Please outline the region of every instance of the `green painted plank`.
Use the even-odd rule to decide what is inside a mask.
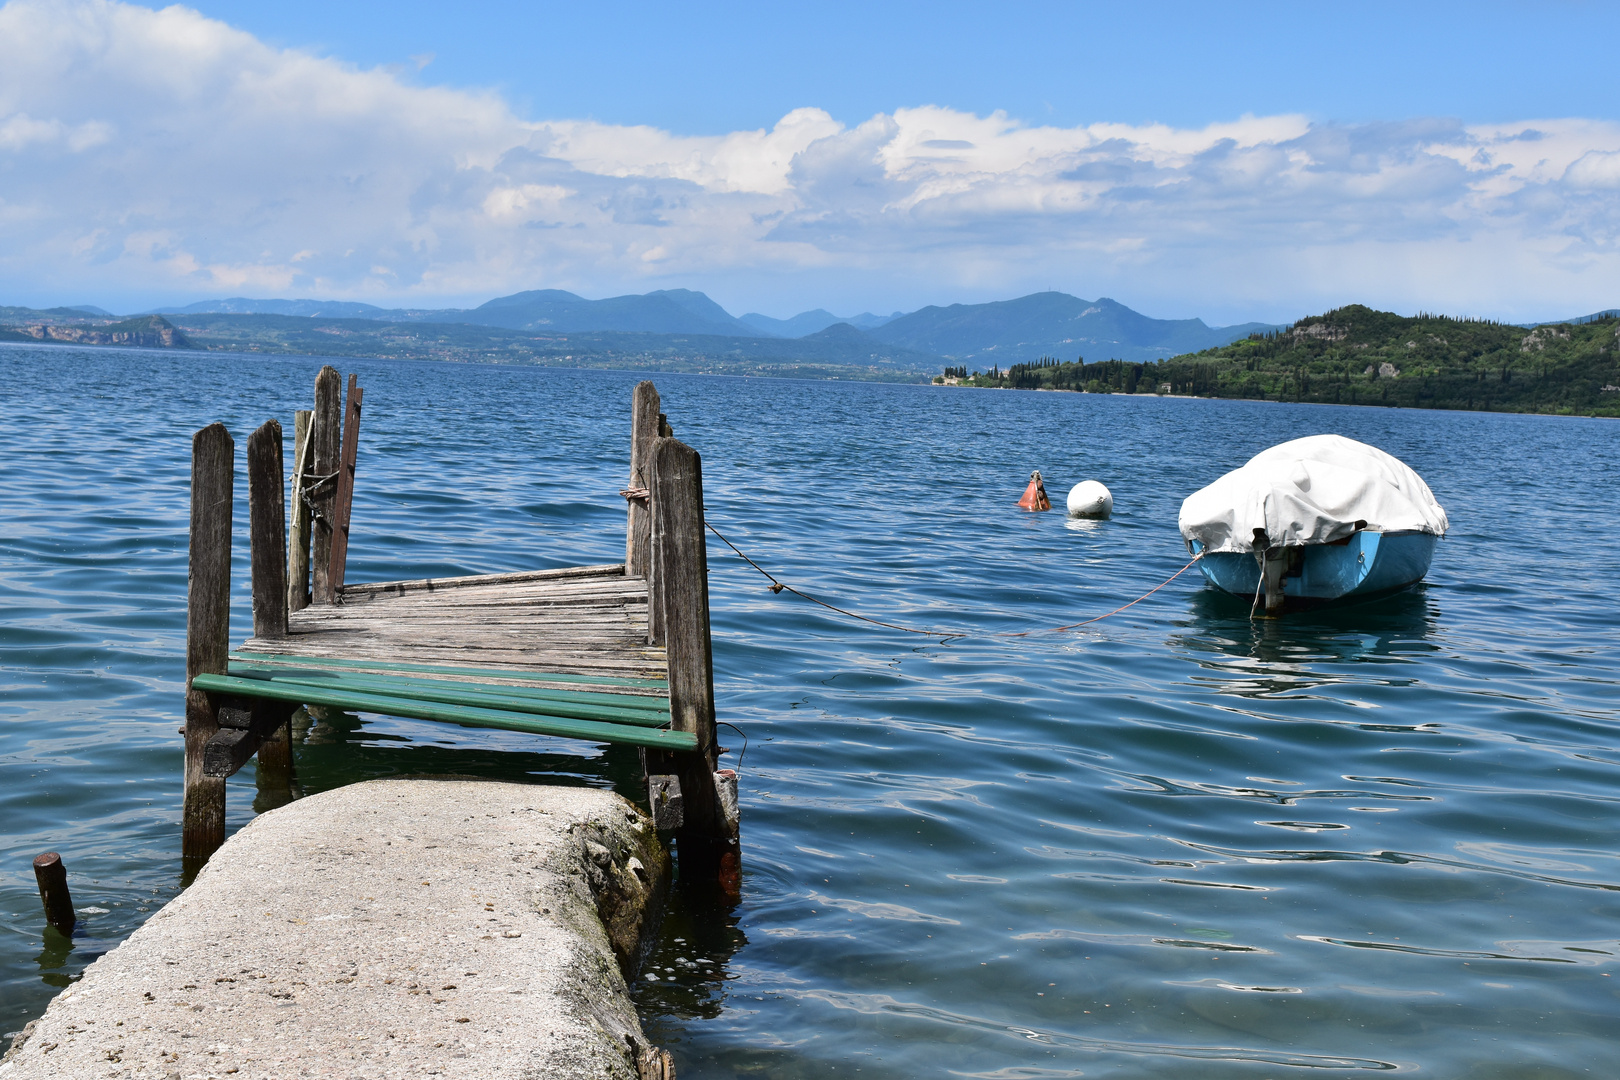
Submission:
[[[245,665],[233,665],[229,674],[259,682],[374,693],[410,700],[489,708],[501,710],[650,727],[663,727],[670,722],[667,700],[660,698],[648,699],[663,704],[662,710],[620,707],[615,704],[570,701],[558,696],[546,696],[543,691],[528,695],[506,692],[510,688],[493,687],[472,683],[424,680],[385,675],[368,677],[355,675],[293,674],[291,669],[254,673]]]
[[[398,662],[375,662],[326,657],[306,657],[244,652],[230,653],[230,659],[250,663],[368,669],[477,676],[500,679],[525,678],[538,680],[631,686],[667,690],[667,679],[605,677],[522,669],[483,669],[450,665],[433,665]]]
[[[390,695],[349,691],[284,682],[241,678],[225,675],[199,674],[190,681],[193,687],[212,693],[258,697],[425,720],[454,723],[601,742],[627,744],[677,751],[696,751],[696,734],[560,717],[516,713],[494,709],[417,701]]]
[[[407,691],[416,690],[450,693],[457,690],[481,694],[495,694],[515,699],[545,702],[562,702],[646,713],[661,717],[658,723],[667,722],[669,714],[668,699],[663,696],[557,689],[414,676],[283,665],[261,665],[250,662],[235,662],[230,665],[228,674],[250,678],[269,678],[338,686],[411,696]]]

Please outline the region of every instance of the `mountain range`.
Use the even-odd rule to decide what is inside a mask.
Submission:
[[[239,297],[196,302],[188,305],[156,308],[140,314],[186,315],[201,314],[267,314],[304,317],[350,318],[392,322],[460,323],[563,332],[637,332],[757,337],[804,338],[843,322],[865,331],[901,315],[880,316],[869,313],[843,318],[819,308],[785,320],[754,313],[733,317],[704,293],[678,289],[591,300],[563,290],[532,290],[497,298],[472,309],[391,309],[358,302],[243,298]]]
[[[1067,359],[1081,355],[1144,362],[1221,345],[1271,327],[1260,322],[1212,328],[1199,319],[1165,320],[1150,318],[1106,297],[1088,301],[1059,292],[1043,292],[1008,301],[930,307],[885,316],[865,313],[844,319],[820,308],[783,320],[752,312],[736,318],[702,292],[676,289],[590,300],[564,290],[532,290],[497,298],[473,309],[387,309],[356,302],[234,298],[156,309],[152,312],[177,317],[229,314],[483,326],[553,335],[604,334],[701,335],[730,339],[791,339],[806,342],[841,327],[835,338],[826,338],[828,362],[862,348],[885,362],[921,363],[927,368],[953,364],[1003,367],[1049,355]],[[734,353],[739,346],[726,344],[720,351]]]

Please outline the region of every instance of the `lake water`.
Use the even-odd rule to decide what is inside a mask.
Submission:
[[[673,1051],[682,1077],[1353,1077],[1391,1069],[1449,1078],[1611,1076],[1620,1028],[1620,608],[1620,424],[1595,420],[667,375],[656,379],[676,433],[703,453],[709,520],[790,584],[888,621],[977,632],[947,643],[846,620],[783,593],[710,541],[715,670],[721,717],[742,729],[743,900],[732,912],[678,896],[636,997],[651,1038]],[[11,1032],[177,891],[189,434],[217,418],[237,436],[236,640],[249,630],[242,448],[253,426],[307,405],[318,360],[0,346],[0,1031]],[[629,392],[637,374],[357,360],[366,397],[349,580],[361,581],[571,565],[622,559]],[[1214,594],[1193,571],[1129,611],[1074,633],[988,636],[1073,622],[1123,605],[1185,564],[1175,519],[1181,498],[1269,444],[1321,431],[1342,433],[1392,451],[1423,474],[1454,523],[1425,585],[1390,600],[1251,623],[1247,603]],[[633,752],[367,716],[313,724],[295,751],[304,792],[378,776],[431,771],[637,789]],[[1041,468],[1056,501],[1077,480],[1102,479],[1117,500],[1112,521],[1085,524],[1014,508],[1031,468]],[[28,860],[47,848],[62,851],[84,919],[72,945],[46,934]],[[230,828],[256,812],[251,766],[230,783]],[[722,730],[734,764],[742,738]]]

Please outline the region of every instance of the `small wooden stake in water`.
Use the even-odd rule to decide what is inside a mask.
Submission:
[[[58,852],[48,852],[38,855],[33,861],[33,866],[43,904],[49,924],[65,936],[71,936],[76,923],[76,916],[67,883],[65,867]]]

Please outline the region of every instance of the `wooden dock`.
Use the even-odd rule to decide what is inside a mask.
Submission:
[[[222,424],[209,425],[194,436],[188,611],[184,852],[204,858],[224,841],[224,782],[256,753],[261,771],[288,773],[291,767],[290,718],[299,706],[315,706],[641,747],[650,807],[661,830],[674,833],[684,872],[713,870],[724,890],[736,893],[738,868],[738,820],[734,772],[718,770],[700,456],[671,433],[652,382],[635,387],[632,408],[625,563],[477,576],[361,584],[344,582],[363,392],[351,375],[346,408],[339,409],[339,373],[327,366],[316,379],[314,408],[295,415],[294,475],[288,495],[281,424],[270,419],[249,437],[247,446],[254,633],[233,652],[228,635],[234,442]]]

